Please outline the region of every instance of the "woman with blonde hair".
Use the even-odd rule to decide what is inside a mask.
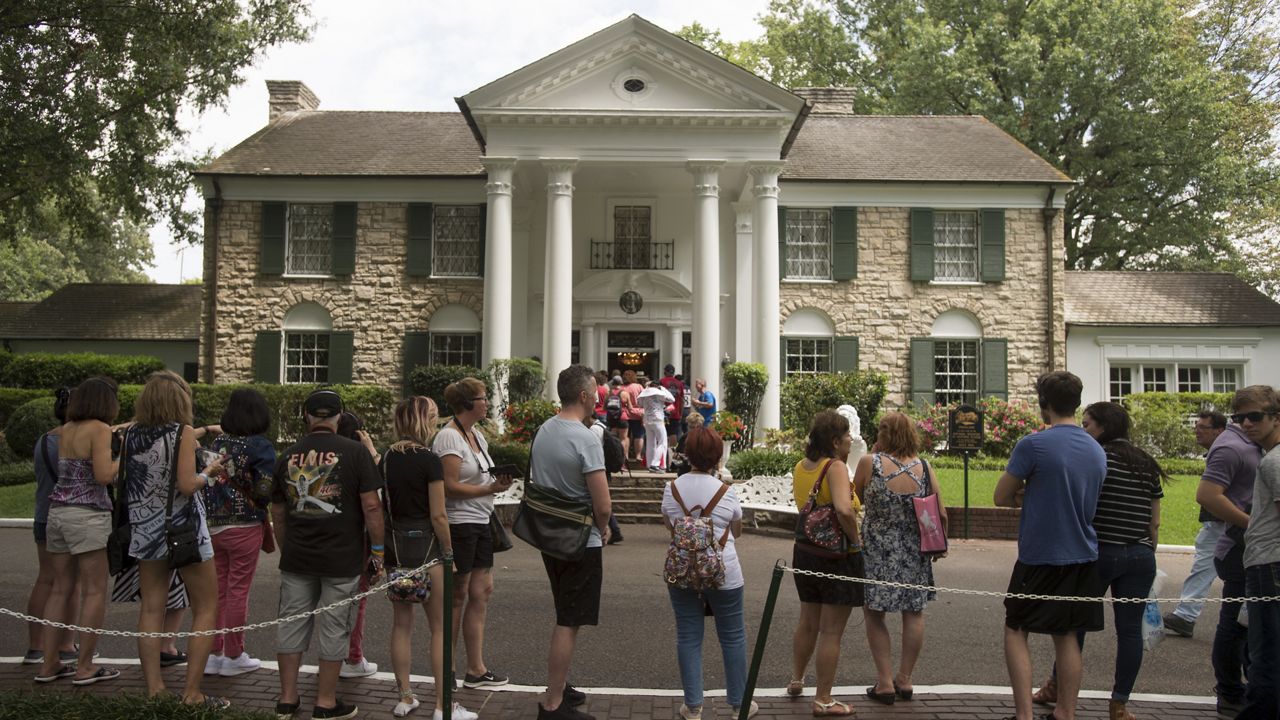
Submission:
[[[427,397],[415,396],[401,401],[394,409],[394,429],[398,439],[383,456],[380,466],[385,482],[383,499],[387,522],[386,561],[391,569],[408,570],[429,562],[434,562],[424,575],[402,579],[387,591],[394,612],[390,649],[393,669],[399,693],[399,701],[392,714],[402,718],[420,706],[410,684],[412,634],[415,606],[424,605],[431,633],[430,656],[436,696],[437,717],[442,715],[444,683],[448,682],[443,663],[444,598],[442,593],[445,568],[441,560],[453,552],[446,506],[444,475],[439,457],[429,449],[436,430],[438,412],[435,403]],[[452,717],[462,720],[474,720],[476,715],[454,702]]]
[[[494,673],[486,666],[483,655],[487,606],[494,587],[493,569],[494,557],[490,520],[494,510],[493,496],[511,487],[511,477],[492,475],[495,464],[488,452],[487,440],[475,425],[490,414],[486,386],[478,379],[469,376],[449,385],[445,390],[444,399],[453,413],[451,420],[435,437],[431,447],[442,463],[452,546],[454,550],[455,580],[453,598],[453,637],[457,639],[459,627],[466,652],[465,688],[474,688],[505,685],[509,678]]]
[[[855,490],[865,506],[864,537],[865,570],[867,579],[933,586],[932,558],[921,554],[919,531],[912,498],[941,493],[931,467],[918,456],[920,440],[913,422],[901,412],[888,412],[879,420],[875,453],[859,459],[854,477]],[[897,699],[910,700],[913,695],[912,674],[924,642],[924,609],[927,602],[935,599],[935,593],[869,584],[865,590],[865,631],[877,673],[877,683],[865,691],[869,698],[883,704],[892,704]],[[891,641],[885,618],[888,612],[902,613],[901,657],[897,674],[892,674]],[[942,503],[941,522],[945,531],[947,519]]]
[[[178,569],[186,586],[192,609],[192,631],[215,629],[218,591],[213,549],[206,521],[202,489],[210,482],[207,473],[220,471],[220,463],[209,463],[205,473],[196,474],[196,439],[192,424],[193,411],[190,386],[171,370],[152,373],[135,403],[135,422],[126,430],[123,445],[125,487],[132,533],[128,554],[138,560],[141,585],[141,608],[138,626],[139,632],[162,632],[164,625],[170,574],[166,524],[171,520],[175,528],[196,524],[200,561]],[[206,695],[201,691],[201,680],[213,643],[213,636],[193,636],[188,641],[188,661],[182,701],[217,708],[230,704],[223,698]],[[161,669],[161,639],[141,636],[138,640],[139,656],[149,696],[163,695],[166,691]],[[172,512],[168,511],[172,493]]]

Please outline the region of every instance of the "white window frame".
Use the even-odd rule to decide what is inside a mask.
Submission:
[[[934,277],[933,282],[941,284],[978,284],[982,283],[981,274],[981,232],[979,212],[975,210],[945,209],[935,209],[933,229],[934,264]],[[942,257],[945,248],[963,251],[972,248],[972,274],[967,276],[956,274],[948,276],[941,271],[945,263],[955,264],[964,261],[945,261]],[[946,231],[953,228],[962,229],[957,225],[950,225],[944,221],[962,216],[972,218],[972,245],[963,245],[951,242],[943,243],[939,239],[946,238]]]
[[[783,279],[787,281],[812,282],[833,281],[833,246],[832,209],[828,207],[799,207],[787,206],[783,227],[779,229],[784,239],[785,256],[779,259],[783,268]],[[806,264],[814,268],[813,272],[805,274],[792,272],[792,263],[791,254],[794,249],[798,253],[807,248],[812,249],[813,257],[794,259],[795,264]],[[819,240],[811,242],[793,242],[793,212],[795,216],[795,236],[804,237],[806,227],[815,235],[821,234],[819,224],[825,219],[825,244]],[[820,257],[825,247],[825,269],[824,258]]]
[[[483,245],[485,240],[481,232],[484,222],[485,206],[475,204],[451,204],[435,204],[432,214],[432,277],[449,278],[474,278],[481,277],[483,273]],[[476,233],[475,239],[461,238],[441,238],[441,226],[447,211],[476,211],[474,225]],[[454,262],[465,262],[473,259],[476,267],[474,271],[456,271],[446,272],[442,270],[442,260]],[[472,253],[456,252],[456,250],[471,248]],[[443,252],[446,244],[457,247],[449,247],[453,252]],[[447,219],[452,222],[466,222],[451,218]]]
[[[286,330],[284,334],[282,372],[282,384],[311,384],[328,382],[331,359],[331,336],[329,331],[309,330]],[[296,369],[299,373],[296,379],[290,379],[290,369]],[[293,339],[298,339],[298,348],[291,348]],[[291,364],[291,357],[297,355],[298,362]],[[310,362],[306,362],[308,353],[313,353]],[[323,362],[318,361],[323,352]]]
[[[956,402],[974,404],[978,401],[981,391],[981,338],[969,337],[935,337],[933,354],[934,372],[934,402],[949,405]],[[972,360],[973,372],[966,372],[962,366],[961,371],[952,371],[948,368],[940,370],[938,364],[952,359],[958,359],[963,363],[967,358]],[[952,388],[950,382],[945,383],[947,387],[943,387],[942,378],[961,378],[961,388]],[[972,355],[964,354],[954,355],[950,353],[957,345],[963,354],[966,345],[971,345],[973,350]],[[971,378],[971,388],[965,387],[964,378]]]
[[[1135,385],[1135,377],[1140,377],[1140,371],[1132,365],[1111,365],[1108,369],[1107,385],[1108,389],[1108,399],[1113,402],[1118,402],[1126,396],[1133,393]],[[1122,387],[1127,386],[1127,392],[1117,390]],[[1122,374],[1127,377],[1115,377]]]
[[[334,203],[290,203],[286,204],[285,241],[285,267],[283,275],[287,277],[318,278],[326,278],[333,277],[332,269],[333,263],[333,241]],[[294,232],[295,211],[302,208],[327,208],[329,214],[328,218],[329,234],[327,239],[312,238],[305,241],[318,244],[327,242],[327,253],[313,252],[306,253],[307,257],[320,257],[327,254],[328,268],[324,273],[308,269],[295,268],[302,260],[295,260],[295,250],[304,241],[300,240],[295,241]]]
[[[783,340],[785,355],[785,363],[782,376],[787,377],[794,375],[810,375],[833,372],[833,360],[834,336],[801,336],[784,336]],[[805,359],[811,359],[815,369],[791,369],[793,357],[797,362],[797,366],[803,366]],[[798,343],[797,352],[792,352],[792,343]],[[806,351],[806,344],[812,344],[811,348]],[[825,343],[825,352],[821,349]]]
[[[479,333],[471,332],[431,332],[430,337],[430,346],[428,356],[428,364],[432,366],[441,365],[468,365],[474,367],[480,367],[480,358],[481,350]],[[438,352],[444,355],[444,362],[438,362],[437,357]],[[458,361],[450,361],[450,356],[458,355]],[[470,342],[471,348],[467,347]]]
[[[1111,372],[1115,369],[1127,368],[1131,371],[1130,394],[1142,392],[1164,392],[1168,393],[1187,392],[1233,392],[1242,386],[1243,372],[1243,363],[1193,361],[1187,362],[1154,360],[1137,362],[1109,361],[1107,372],[1109,400],[1119,402],[1125,395],[1116,396],[1112,391]],[[1196,370],[1200,377],[1200,388],[1195,390],[1181,390],[1184,370]],[[1158,371],[1163,371],[1163,388],[1148,389],[1147,377],[1156,375]],[[1234,380],[1228,384],[1219,374],[1225,371],[1234,373]]]

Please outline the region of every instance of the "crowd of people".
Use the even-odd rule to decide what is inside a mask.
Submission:
[[[464,686],[479,689],[509,682],[483,659],[487,609],[494,590],[494,554],[507,537],[495,514],[494,496],[510,488],[518,470],[494,463],[478,423],[490,415],[485,384],[470,377],[447,387],[448,423],[428,397],[408,397],[393,409],[394,442],[381,454],[334,390],[315,390],[301,408],[309,432],[278,456],[266,436],[271,420],[264,397],[250,388],[234,391],[218,426],[193,427],[190,387],[174,373],[160,372],[148,379],[129,422],[117,426],[117,387],[107,378],[91,378],[57,400],[58,426],[36,445],[37,501],[35,532],[40,568],[31,599],[32,615],[100,628],[105,613],[109,564],[136,565],[137,594],[140,632],[170,630],[188,604],[193,631],[243,626],[259,554],[279,549],[279,613],[282,619],[346,600],[389,575],[393,625],[389,648],[399,697],[392,714],[402,718],[421,706],[410,683],[415,604],[428,616],[437,719],[451,672],[443,666],[445,621],[465,650]],[[558,375],[559,411],[535,433],[528,467],[538,484],[592,509],[586,549],[572,560],[542,553],[555,611],[538,720],[588,720],[585,694],[567,681],[579,628],[598,624],[603,576],[602,549],[616,533],[608,480],[622,458],[637,458],[633,430],[645,433],[649,467],[664,468],[668,432],[678,437],[689,469],[665,485],[661,512],[675,539],[694,520],[704,521],[716,565],[712,583],[691,587],[667,576],[686,720],[702,717],[704,617],[712,615],[723,659],[728,702],[736,716],[744,709],[747,666],[743,575],[736,547],[744,516],[736,493],[718,477],[724,440],[702,422],[716,406],[700,379],[693,394],[659,381],[644,389],[575,364]],[[796,510],[828,509],[838,551],[796,542],[791,563],[800,612],[793,639],[789,698],[803,697],[811,663],[815,679],[810,710],[815,717],[854,715],[851,703],[832,697],[843,634],[853,609],[860,606],[875,677],[865,697],[886,705],[913,699],[913,675],[925,638],[924,611],[934,592],[878,585],[876,581],[933,586],[933,564],[947,553],[923,550],[916,503],[941,492],[912,420],[900,412],[883,413],[870,454],[854,453],[856,429],[836,410],[816,414],[792,477]],[[1116,402],[1093,403],[1077,419],[1082,386],[1070,372],[1050,372],[1035,387],[1047,429],[1019,440],[994,491],[996,505],[1021,508],[1017,558],[1008,592],[1057,596],[1145,598],[1153,583],[1165,473],[1154,459],[1129,441],[1130,417]],[[1280,460],[1267,452],[1280,442],[1280,397],[1271,387],[1251,386],[1235,393],[1230,419],[1205,412],[1197,436],[1210,451],[1197,499],[1208,514],[1202,535],[1226,526],[1212,551],[1227,596],[1274,597],[1280,557]],[[1103,603],[1009,598],[1005,600],[1005,652],[1018,720],[1031,720],[1034,703],[1055,705],[1047,718],[1074,719],[1086,633],[1103,629]],[[372,673],[377,667],[362,657],[363,600],[276,625],[280,686],[276,716],[291,719],[302,705],[297,682],[302,655],[316,638],[319,666],[313,718],[351,718],[358,710],[337,695],[338,678]],[[1246,718],[1276,717],[1280,605],[1250,601],[1247,630],[1230,603],[1223,608],[1212,655],[1220,707]],[[162,665],[187,662],[182,701],[223,708],[228,702],[201,691],[203,675],[244,675],[262,664],[245,652],[242,632],[190,637],[185,656],[160,638],[138,638],[138,653],[149,694],[165,693]],[[27,662],[42,665],[35,681],[89,684],[116,679],[120,671],[95,664],[94,639],[33,623]],[[1142,604],[1115,603],[1117,642],[1110,720],[1131,720],[1126,706],[1143,662]],[[1029,633],[1052,635],[1056,662],[1048,680],[1033,694]],[[887,613],[901,614],[900,656],[894,665]],[[452,618],[444,618],[443,573],[453,572]],[[694,412],[667,413],[674,401],[688,398]],[[475,720],[477,714],[454,702],[453,718]],[[427,573],[407,572],[430,562]]]

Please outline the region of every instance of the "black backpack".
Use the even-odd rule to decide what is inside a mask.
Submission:
[[[620,439],[610,430],[606,427],[603,434],[602,441],[606,472],[610,474],[620,472],[625,465],[626,460],[624,450]]]
[[[622,404],[620,392],[611,392],[607,398],[605,404],[605,412],[607,419],[611,422],[619,422],[622,418]]]

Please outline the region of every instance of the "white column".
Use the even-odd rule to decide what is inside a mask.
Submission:
[[[780,377],[782,369],[780,357],[779,294],[779,275],[778,178],[783,166],[778,163],[751,164],[749,171],[753,180],[754,210],[753,225],[754,247],[753,255],[755,300],[753,310],[756,320],[754,331],[755,361],[764,364],[768,372],[768,380],[757,423],[757,429],[780,427]]]
[[[686,167],[694,177],[694,223],[692,341],[693,366],[690,370],[695,378],[705,378],[709,386],[718,389],[720,385],[720,258],[718,174],[724,161],[690,161]]]
[[[736,252],[734,302],[735,316],[734,361],[747,361],[754,357],[753,336],[753,329],[754,318],[753,313],[755,293],[753,289],[753,245],[752,226],[753,204],[749,202],[740,202],[733,205],[735,213]],[[723,389],[715,388],[717,393]]]
[[[593,324],[584,324],[581,326],[580,337],[580,346],[579,351],[581,363],[595,370],[601,369],[598,364],[596,342],[596,326]]]
[[[547,376],[546,392],[549,399],[556,400],[556,381],[560,372],[570,365],[571,352],[573,267],[572,262],[572,200],[574,188],[571,181],[577,160],[565,159],[549,159],[542,162],[547,172],[547,220],[544,286],[543,351],[542,357]]]
[[[667,356],[664,360],[663,364],[670,363],[675,367],[675,374],[682,374],[689,370],[683,367],[683,330],[678,327],[669,327],[669,335],[667,345]]]
[[[512,211],[513,174],[516,161],[512,158],[481,158],[481,162],[488,172],[485,253],[482,352],[482,360],[486,368],[494,359],[507,359],[511,357],[513,304],[512,299],[513,276]]]

